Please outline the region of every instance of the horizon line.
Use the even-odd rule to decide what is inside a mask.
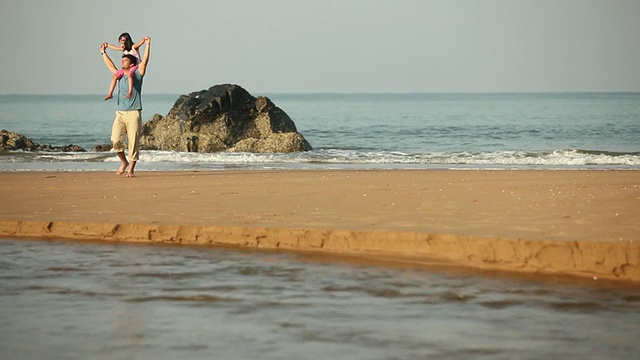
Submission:
[[[251,94],[284,95],[489,95],[522,94],[636,94],[640,93],[640,90],[620,90],[580,91],[490,91],[484,92],[478,91],[458,92],[454,91],[432,92],[425,91],[405,92],[355,92],[337,91],[333,92],[329,91],[319,92],[252,92],[246,91]],[[0,93],[0,96],[102,96],[101,93]],[[145,93],[142,95],[168,95],[175,96],[186,95],[200,91],[206,91],[207,89],[195,90],[188,93],[177,93],[159,92]]]

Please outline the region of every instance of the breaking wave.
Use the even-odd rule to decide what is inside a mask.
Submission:
[[[374,151],[331,149],[318,149],[307,152],[293,153],[193,153],[170,151],[142,151],[140,161],[153,170],[220,169],[258,169],[281,168],[294,169],[351,168],[390,168],[397,169],[470,167],[475,168],[583,168],[640,169],[640,152],[617,152],[579,149],[564,149],[552,151],[536,151],[445,152],[411,153],[388,151]],[[39,152],[34,153],[17,151],[4,153],[0,158],[0,166],[5,170],[21,170],[20,164],[49,164],[57,169],[99,170],[112,167],[114,162],[118,161],[112,152],[61,153]]]

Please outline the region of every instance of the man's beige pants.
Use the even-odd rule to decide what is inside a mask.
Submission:
[[[124,152],[124,147],[123,143],[127,138],[129,159],[133,161],[138,161],[139,157],[140,136],[140,132],[142,124],[141,114],[141,110],[130,110],[128,111],[116,111],[115,117],[112,129],[111,139],[114,151],[119,152]]]

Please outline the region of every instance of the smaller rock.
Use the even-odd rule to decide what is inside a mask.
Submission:
[[[112,144],[99,144],[101,145],[96,145],[92,150],[95,152],[106,152],[111,150],[112,148]]]
[[[73,144],[70,144],[63,146],[62,149],[63,152],[86,152],[86,150],[78,145]]]
[[[262,139],[250,138],[239,141],[235,146],[228,150],[232,152],[272,153],[283,153],[290,152],[290,149],[297,148],[308,150],[311,148],[310,147],[302,135],[298,133],[274,133]]]
[[[11,132],[3,129],[0,133],[0,150],[26,150],[30,151],[37,150],[40,145],[27,138],[21,134],[15,132]]]
[[[86,150],[77,145],[71,144],[60,147],[49,145],[42,145],[33,141],[21,134],[15,132],[11,132],[3,129],[0,133],[0,150],[17,150],[30,151],[69,152],[85,152]]]

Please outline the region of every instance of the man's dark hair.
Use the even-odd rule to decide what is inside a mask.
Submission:
[[[132,65],[137,65],[137,58],[133,55],[129,54],[125,54],[121,57],[125,58],[125,57],[129,59],[131,61]]]

